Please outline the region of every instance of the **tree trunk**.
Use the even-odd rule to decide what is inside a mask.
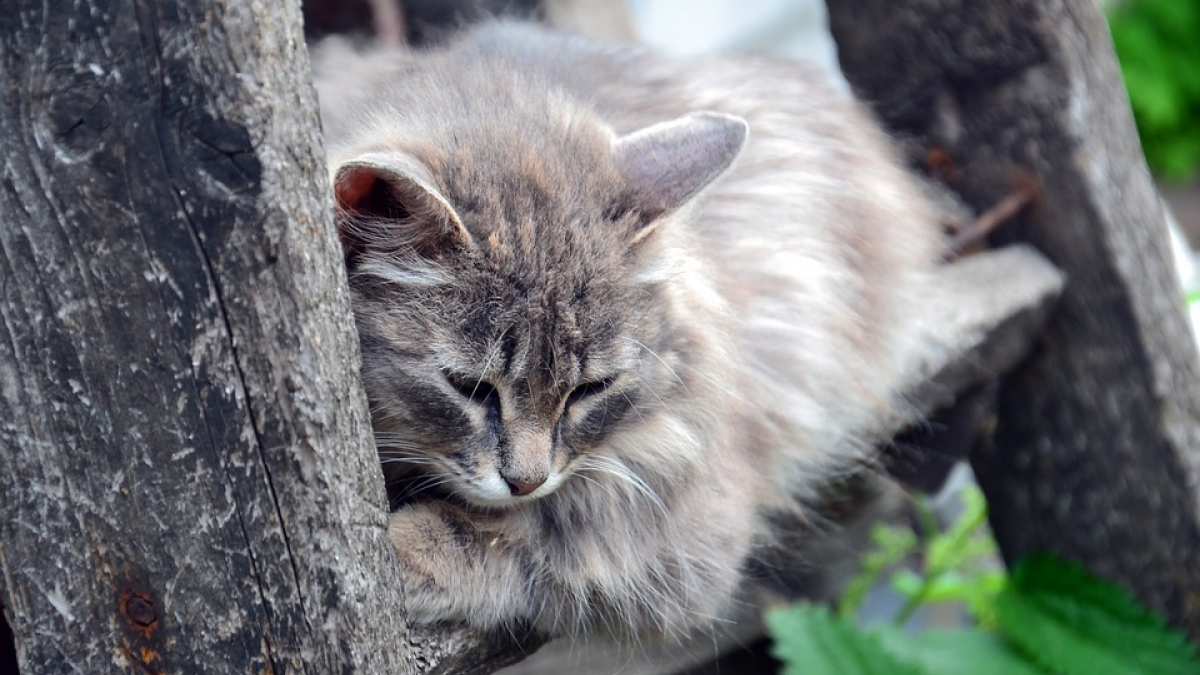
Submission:
[[[21,0],[0,11],[0,149],[4,165],[0,202],[0,559],[4,574],[4,602],[23,673],[193,672],[421,673],[464,643],[419,639],[405,626],[399,589],[386,583],[395,560],[386,535],[386,504],[359,381],[357,347],[331,211],[314,95],[297,4],[90,0],[72,5]]]
[[[1200,371],[1170,259],[1162,209],[1143,159],[1103,16],[1096,0],[998,0],[987,4],[965,0],[835,0],[830,3],[831,25],[848,80],[900,137],[912,139],[927,165],[979,212],[1013,191],[1033,186],[1040,197],[1014,224],[998,232],[997,241],[1030,241],[1068,275],[1068,284],[1039,349],[1000,391],[996,438],[972,460],[991,505],[993,529],[1008,561],[1035,550],[1050,550],[1077,560],[1122,585],[1200,640]]]

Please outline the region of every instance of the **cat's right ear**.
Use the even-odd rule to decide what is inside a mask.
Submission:
[[[654,125],[617,139],[614,145],[614,162],[632,191],[633,206],[642,217],[642,224],[635,236],[635,243],[649,234],[661,217],[678,210],[726,171],[742,151],[748,136],[748,124],[739,117],[715,112],[699,112]]]
[[[337,225],[347,261],[352,261],[367,250],[390,252],[413,250],[425,257],[434,257],[451,249],[471,246],[472,238],[453,208],[436,188],[428,171],[418,162],[398,153],[372,153],[358,157],[339,166],[334,177],[334,193],[337,211]]]

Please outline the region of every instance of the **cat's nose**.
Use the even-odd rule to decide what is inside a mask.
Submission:
[[[522,496],[530,494],[546,482],[546,478],[542,477],[529,480],[517,479],[505,477],[505,480],[509,487],[511,494],[515,496]]]

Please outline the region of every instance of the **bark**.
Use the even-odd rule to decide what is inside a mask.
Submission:
[[[973,457],[975,468],[992,507],[992,526],[1008,561],[1035,550],[1049,550],[1077,560],[1133,591],[1139,598],[1200,640],[1200,372],[1170,259],[1162,209],[1143,159],[1104,19],[1095,0],[1001,0],[983,4],[966,0],[838,0],[830,3],[831,25],[848,80],[899,136],[909,139],[928,169],[942,178],[979,212],[1011,192],[1032,186],[1039,194],[1036,204],[993,238],[998,242],[1031,242],[1068,275],[1067,287],[1036,354],[1001,388],[995,441]]]
[[[89,0],[67,9],[23,0],[0,12],[0,137],[4,169],[0,193],[0,559],[4,574],[4,603],[23,673],[194,672],[416,673],[432,669],[452,654],[494,644],[451,631],[411,632],[403,620],[401,591],[387,582],[395,558],[385,532],[386,504],[358,375],[358,357],[340,252],[333,230],[315,101],[296,4]]]

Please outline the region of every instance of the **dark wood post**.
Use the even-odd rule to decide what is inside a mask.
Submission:
[[[1168,251],[1163,212],[1142,156],[1104,18],[1095,0],[925,0],[831,0],[830,15],[841,63],[854,88],[898,135],[911,140],[922,161],[979,212],[1013,191],[1033,187],[1039,197],[997,240],[1031,242],[1067,274],[1068,284],[1038,350],[1001,390],[995,440],[975,455],[974,465],[991,504],[993,529],[1008,560],[1035,550],[1050,550],[1081,561],[1130,590],[1200,640],[1200,371]]]
[[[0,541],[5,611],[14,629],[22,673],[202,672],[411,673],[399,589],[384,583],[394,559],[385,536],[385,504],[357,373],[357,350],[330,212],[314,97],[296,3],[197,2],[92,0],[72,4],[18,1],[0,12]]]

